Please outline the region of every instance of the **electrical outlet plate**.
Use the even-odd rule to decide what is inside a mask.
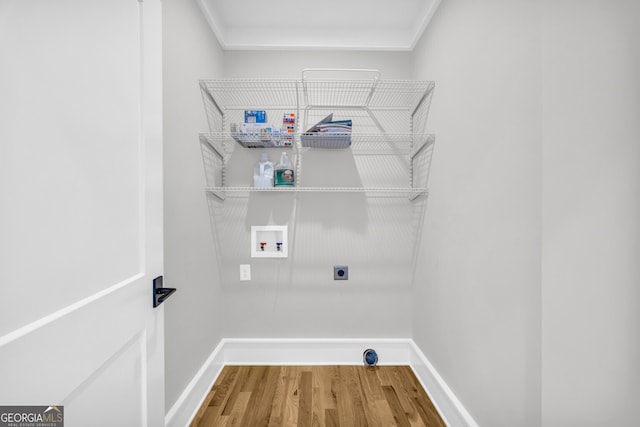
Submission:
[[[251,268],[250,264],[240,264],[240,281],[250,281],[251,279]]]
[[[334,280],[348,280],[349,273],[348,266],[344,265],[340,265],[338,266],[334,266]]]

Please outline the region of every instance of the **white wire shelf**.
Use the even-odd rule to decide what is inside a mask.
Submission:
[[[364,80],[328,80],[306,79],[302,80],[282,79],[223,79],[221,80],[201,80],[200,85],[211,132],[228,131],[231,123],[242,123],[242,110],[265,110],[267,114],[267,122],[277,126],[282,116],[282,112],[295,113],[298,121],[297,125],[300,130],[306,129],[328,114],[334,112],[338,115],[354,119],[354,128],[358,126],[384,133],[402,131],[412,126],[411,132],[424,132],[423,128],[415,127],[426,122],[435,83],[430,81],[362,79]]]
[[[429,95],[434,87],[434,82],[430,81],[361,79],[362,80],[332,80],[324,79],[318,80],[272,79],[222,79],[218,80],[200,80],[201,89],[210,95],[219,107],[225,109],[245,109],[257,107],[295,107],[308,108],[329,106],[339,108],[365,107],[378,108],[400,108],[414,110],[425,96]]]
[[[375,108],[390,109],[399,108],[414,111],[425,96],[429,95],[434,87],[434,82],[428,81],[393,80],[306,80],[301,83],[303,96],[301,102],[303,108],[322,108],[326,107],[341,108]]]
[[[256,193],[355,193],[364,194],[369,197],[398,198],[404,198],[413,200],[421,196],[428,196],[428,188],[386,188],[352,187],[307,187],[293,186],[291,187],[206,187],[205,191],[223,200],[228,196],[243,197],[247,197],[251,194]]]
[[[411,148],[417,149],[425,144],[432,143],[435,139],[434,134],[394,133],[383,134],[379,133],[350,133],[351,146],[337,148],[324,144],[318,144],[318,146],[305,146],[301,149],[340,149],[351,148],[355,154],[361,151],[373,152],[377,151],[386,152],[400,150],[404,153],[408,153]],[[200,134],[200,139],[206,142],[217,151],[221,151],[227,142],[237,142],[248,148],[288,148],[261,139],[257,137],[249,138],[242,142],[238,141],[237,135],[227,132],[216,132],[212,133],[204,133]],[[293,134],[293,143],[300,147],[300,141],[301,135],[310,135],[309,134]],[[327,140],[331,140],[331,135],[329,135]]]
[[[200,86],[204,94],[221,109],[228,110],[262,109],[266,107],[279,108],[296,108],[300,103],[298,94],[299,90],[299,82],[295,80],[275,79],[222,79],[218,80],[200,80]]]

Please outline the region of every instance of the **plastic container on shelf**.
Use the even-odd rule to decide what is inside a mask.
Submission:
[[[282,143],[281,145],[287,147],[291,147],[294,139],[295,127],[296,117],[295,113],[285,113],[283,117],[283,125],[281,129]]]
[[[274,187],[274,164],[270,161],[267,153],[262,153],[261,159],[255,166],[253,175],[254,187]]]
[[[294,186],[295,184],[294,169],[293,164],[289,158],[286,152],[282,152],[279,162],[275,166],[275,187],[284,186]]]

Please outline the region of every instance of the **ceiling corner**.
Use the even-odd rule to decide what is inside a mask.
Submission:
[[[209,8],[206,0],[197,0],[197,3],[206,19],[208,23],[223,50],[227,50],[225,30],[221,23],[215,18],[213,11]]]
[[[199,6],[223,50],[358,50],[381,51],[412,51],[418,43],[442,0],[405,0],[404,9],[399,9],[397,4],[383,0],[324,0],[322,7],[310,2],[298,4],[292,9],[287,0],[273,0],[266,4],[263,0],[196,0]],[[283,16],[287,20],[283,26]]]
[[[432,0],[418,25],[415,29],[413,38],[409,47],[409,50],[413,51],[421,39],[425,31],[438,8],[442,0]]]

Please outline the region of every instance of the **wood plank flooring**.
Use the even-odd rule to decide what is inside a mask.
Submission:
[[[335,426],[350,427],[390,427],[394,426],[409,427],[445,427],[444,423],[409,366],[380,366],[376,367],[354,366],[225,366],[192,423],[191,427],[235,426],[254,427],[331,427]]]

